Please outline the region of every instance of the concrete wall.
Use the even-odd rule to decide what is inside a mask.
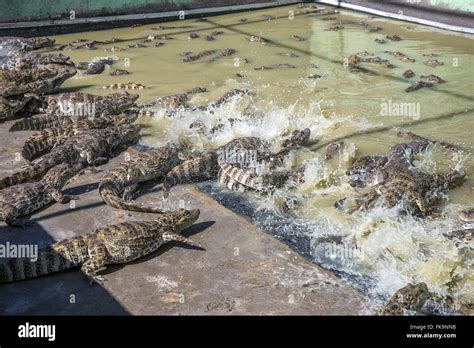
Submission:
[[[74,11],[76,18],[94,17],[99,16],[116,15],[159,12],[202,8],[235,5],[240,5],[256,3],[275,2],[271,0],[0,0],[0,23],[30,21],[54,19],[66,19],[70,17],[70,11]]]
[[[411,17],[433,22],[445,24],[449,26],[457,26],[465,28],[474,28],[474,0],[395,0],[391,1],[373,0],[323,0],[318,2],[344,7],[352,5],[359,6],[364,8],[376,10],[397,15],[401,14],[406,17]],[[446,27],[446,29],[451,29],[455,30],[455,28]],[[421,22],[419,23],[428,24]]]

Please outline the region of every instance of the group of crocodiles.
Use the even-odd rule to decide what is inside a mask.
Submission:
[[[134,123],[142,110],[149,106],[165,106],[171,117],[178,108],[194,108],[188,105],[188,95],[205,92],[205,88],[197,87],[185,93],[158,98],[151,104],[136,107],[137,95],[124,92],[101,96],[78,92],[54,94],[64,81],[77,73],[72,62],[64,54],[37,54],[29,51],[54,44],[53,40],[41,38],[31,39],[8,38],[20,48],[11,51],[8,57],[2,57],[0,100],[0,122],[14,120],[9,131],[38,130],[25,141],[21,154],[30,164],[16,173],[0,179],[0,219],[11,226],[26,226],[29,222],[26,217],[53,202],[65,203],[79,197],[62,194],[62,190],[68,181],[88,167],[100,166],[139,140],[141,127]],[[304,182],[306,162],[289,169],[285,167],[285,159],[292,150],[309,145],[311,132],[308,128],[288,134],[277,150],[271,152],[269,143],[257,137],[241,137],[200,155],[191,157],[184,145],[168,143],[159,148],[137,153],[106,173],[100,181],[98,191],[104,202],[113,208],[157,214],[152,220],[119,223],[96,229],[89,234],[65,239],[41,251],[36,261],[24,258],[12,259],[0,265],[0,282],[10,282],[32,278],[78,266],[92,281],[103,283],[103,278],[97,273],[109,264],[126,263],[151,253],[168,241],[192,242],[179,234],[199,218],[200,209],[168,211],[134,201],[145,189],[158,185],[166,198],[172,186],[208,180],[216,180],[230,190],[242,192],[251,190],[265,195],[282,186],[293,187]],[[414,155],[425,150],[430,143],[438,144],[448,151],[456,151],[457,147],[443,142],[432,141],[409,132],[398,135],[412,139],[411,143],[394,145],[385,156],[365,156],[358,159],[347,171],[352,187],[371,186],[369,193],[353,199],[357,204],[355,209],[346,208],[349,198],[336,202],[336,207],[349,212],[368,209],[378,205],[386,207],[403,206],[405,212],[423,217],[429,215],[439,194],[462,183],[465,175],[455,170],[432,174],[413,169],[412,162]],[[401,314],[406,310],[419,310],[428,297],[424,286],[417,285],[416,296],[411,289],[408,302],[397,292],[380,314]],[[234,89],[204,108],[211,110],[217,108],[236,95],[249,94],[247,90]],[[341,142],[328,145],[324,158],[329,161],[342,147]],[[209,130],[197,121],[189,126],[198,132],[211,133],[217,129]],[[472,238],[472,230],[454,231],[456,238]],[[463,212],[462,217],[465,221],[473,222],[473,210]],[[84,106],[93,105],[94,110],[84,110],[78,115],[76,105]]]

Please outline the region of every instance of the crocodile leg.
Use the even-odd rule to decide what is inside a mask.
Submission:
[[[80,199],[80,197],[76,195],[65,195],[58,189],[52,189],[50,193],[56,202],[63,204],[69,203],[72,200],[76,200]]]
[[[102,243],[93,242],[95,243],[89,248],[89,259],[85,261],[81,267],[81,271],[90,279],[91,286],[95,282],[102,285],[104,281],[103,277],[97,274],[99,272],[104,269],[106,264],[110,261],[110,256],[105,245]]]

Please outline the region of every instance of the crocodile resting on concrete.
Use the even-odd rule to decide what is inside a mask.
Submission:
[[[42,177],[51,168],[59,164],[66,163],[72,165],[79,163],[95,166],[103,164],[118,151],[123,150],[124,147],[134,143],[138,140],[139,136],[140,125],[125,125],[103,129],[94,129],[86,131],[71,137],[63,144],[55,148],[51,151],[35,161],[30,165],[16,173],[1,179],[0,180],[0,189],[27,182],[35,181]]]
[[[54,201],[61,203],[66,203],[73,199],[77,199],[77,197],[68,195],[64,195],[60,192],[69,179],[76,175],[84,166],[80,163],[73,166],[62,164],[56,166],[49,170],[45,176],[37,182],[20,184],[0,191],[0,210],[1,220],[11,226],[25,226],[29,222],[20,218],[40,209]]]
[[[119,115],[108,115],[104,114],[99,117],[88,119],[75,120],[71,118],[64,119],[60,125],[47,128],[33,134],[24,143],[21,154],[24,159],[31,161],[40,156],[41,156],[67,141],[69,137],[91,129],[102,129],[111,126],[116,126],[124,124],[131,124],[137,119],[138,113],[123,113]]]
[[[162,213],[161,209],[150,207],[130,201],[142,185],[159,180],[169,172],[172,168],[181,163],[179,156],[179,151],[177,147],[173,145],[168,144],[158,149],[136,154],[131,160],[122,162],[120,165],[112,169],[100,180],[99,187],[99,192],[103,200],[110,206],[119,209],[144,212],[157,213]]]
[[[68,238],[40,251],[36,260],[29,258],[16,258],[0,265],[0,283],[5,283],[29,279],[80,266],[83,273],[90,279],[91,283],[94,281],[100,284],[104,283],[104,278],[98,274],[106,265],[127,263],[152,253],[165,243],[172,241],[177,241],[194,245],[191,241],[179,234],[185,229],[191,226],[198,218],[200,213],[199,209],[189,210],[182,209],[160,215],[153,220],[125,222],[96,229],[89,234]]]
[[[22,119],[16,122],[10,127],[10,131],[29,130],[40,130],[51,127],[60,126],[67,124],[76,119],[98,119],[110,115],[118,114],[132,107],[138,98],[138,94],[130,94],[127,92],[120,92],[105,96],[101,96],[78,92],[41,96],[35,106],[31,106],[32,112],[36,113],[40,112],[45,113],[40,115]]]
[[[27,93],[42,94],[55,92],[65,81],[76,74],[76,69],[62,65],[50,64],[44,67],[48,72],[46,74],[47,77],[19,84],[15,81],[8,81],[0,87],[0,96],[5,97],[13,96]]]

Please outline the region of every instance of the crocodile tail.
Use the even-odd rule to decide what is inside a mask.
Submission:
[[[38,254],[36,259],[28,258],[17,258],[11,259],[5,263],[0,264],[0,283],[6,283],[29,279],[57,272],[77,266],[73,263],[52,250],[45,250],[38,253]]]
[[[56,116],[50,115],[41,115],[43,116],[31,117],[22,119],[17,121],[10,127],[9,131],[35,130],[40,130],[51,127],[61,125],[61,119]]]
[[[24,183],[38,180],[51,168],[61,162],[61,158],[54,158],[54,156],[49,156],[49,158],[41,162],[41,164],[34,165],[27,168],[10,176],[0,179],[0,189],[3,189],[12,186]]]
[[[236,190],[242,192],[246,191],[241,186],[258,191],[262,191],[263,189],[262,177],[257,175],[254,171],[239,168],[230,164],[222,164],[220,171],[219,180],[222,184],[226,184],[227,187],[232,190]],[[225,181],[224,176],[228,176],[230,180]],[[230,184],[233,187],[229,187]]]
[[[162,209],[148,206],[139,203],[131,202],[125,202],[122,198],[118,196],[116,192],[112,186],[104,185],[106,186],[99,187],[99,192],[103,200],[110,206],[114,208],[119,209],[137,212],[157,213],[160,214],[165,212]]]
[[[40,156],[54,147],[64,142],[67,138],[67,132],[62,131],[59,127],[53,127],[34,134],[27,139],[24,144],[21,153],[23,158],[31,162],[36,157]]]

